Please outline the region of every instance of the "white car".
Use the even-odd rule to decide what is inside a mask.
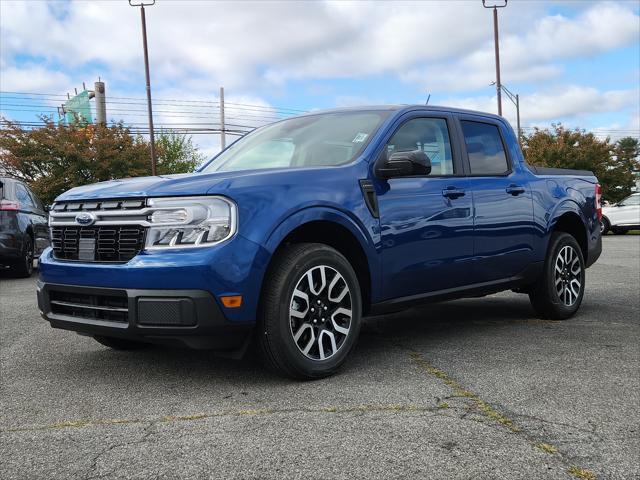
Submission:
[[[602,208],[602,214],[601,228],[602,234],[606,233],[610,230],[615,234],[624,234],[633,229],[640,229],[640,193],[634,193],[618,203],[607,207]]]

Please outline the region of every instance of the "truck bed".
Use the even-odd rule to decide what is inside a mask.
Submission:
[[[558,176],[582,176],[595,177],[594,173],[590,171],[584,170],[579,170],[558,168],[546,167],[534,166],[526,164],[527,168],[533,173],[537,175]]]

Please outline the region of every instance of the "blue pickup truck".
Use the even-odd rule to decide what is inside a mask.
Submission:
[[[131,349],[154,343],[216,349],[237,356],[253,343],[267,364],[280,373],[295,378],[317,378],[333,374],[343,363],[357,341],[363,316],[392,312],[433,301],[485,295],[509,289],[529,295],[534,310],[543,318],[566,319],[578,311],[585,289],[585,270],[601,255],[600,188],[592,172],[534,168],[526,164],[513,131],[503,118],[485,113],[426,106],[385,106],[315,112],[264,126],[243,137],[192,174],[125,179],[74,188],[57,198],[50,213],[52,247],[43,253],[37,290],[40,311],[53,327],[76,331],[114,349]]]

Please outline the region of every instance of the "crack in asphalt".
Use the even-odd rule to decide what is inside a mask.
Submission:
[[[91,464],[87,471],[82,477],[85,480],[93,480],[110,476],[113,472],[113,470],[99,475],[94,474],[98,471],[98,463],[101,458],[117,448],[143,444],[147,442],[151,436],[158,432],[155,432],[150,429],[155,426],[154,423],[149,423],[144,429],[142,438],[138,440],[118,443],[110,445],[105,448],[94,456],[91,461]]]
[[[444,371],[430,364],[421,353],[409,350],[403,346],[396,345],[409,352],[409,356],[418,367],[430,375],[440,380],[452,390],[453,394],[450,399],[460,398],[468,402],[467,414],[476,413],[498,425],[506,429],[513,434],[522,436],[535,448],[560,461],[566,468],[566,472],[573,477],[589,480],[597,480],[595,473],[591,471],[580,467],[573,464],[571,456],[546,440],[538,438],[532,433],[527,431],[513,420],[483,400],[476,394],[451,377]],[[535,420],[545,421],[544,420],[529,416]]]
[[[595,473],[574,465],[570,456],[554,445],[525,429],[508,416],[454,379],[446,372],[430,364],[420,353],[399,345],[395,345],[408,353],[412,362],[421,370],[442,382],[451,389],[452,394],[442,398],[436,398],[435,406],[404,404],[374,405],[332,406],[313,408],[294,408],[278,409],[268,408],[224,410],[186,415],[167,415],[148,418],[73,420],[44,425],[32,425],[0,428],[0,433],[11,433],[126,425],[145,425],[142,438],[133,441],[116,443],[109,445],[93,456],[89,467],[83,476],[84,480],[93,480],[109,476],[112,472],[97,474],[99,462],[106,455],[118,448],[142,444],[149,441],[154,434],[158,433],[153,427],[163,424],[195,421],[214,418],[229,417],[282,415],[294,413],[343,414],[394,413],[427,413],[459,420],[479,422],[489,427],[499,428],[512,434],[522,436],[534,448],[547,454],[565,467],[568,474],[578,478],[596,479]],[[595,432],[564,423],[549,421],[535,416],[514,414],[515,417],[568,427],[598,436]],[[446,402],[455,402],[453,405]]]
[[[170,415],[148,418],[112,419],[82,420],[66,421],[53,424],[1,428],[0,433],[10,433],[79,428],[120,425],[141,424],[156,424],[176,422],[195,421],[204,419],[224,417],[255,416],[296,413],[322,413],[327,414],[338,413],[360,413],[393,412],[397,413],[412,412],[436,413],[444,409],[438,405],[434,407],[419,405],[390,404],[392,405],[358,405],[345,407],[335,406],[316,408],[302,408],[272,409],[268,408],[256,409],[226,410],[188,415]]]

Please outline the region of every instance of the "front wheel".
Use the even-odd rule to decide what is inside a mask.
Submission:
[[[601,220],[601,235],[606,235],[609,231],[611,227],[609,220],[605,217],[603,216]]]
[[[582,251],[575,238],[565,232],[554,232],[551,237],[542,275],[532,287],[529,293],[531,304],[539,315],[543,318],[562,320],[570,317],[576,313],[580,306],[583,298],[585,285],[585,266]]]
[[[288,246],[278,254],[267,276],[262,294],[257,333],[257,340],[260,351],[266,363],[279,374],[298,379],[312,379],[325,377],[334,373],[340,368],[355,345],[359,334],[361,318],[361,294],[356,274],[346,258],[332,248],[322,244],[307,243]]]

